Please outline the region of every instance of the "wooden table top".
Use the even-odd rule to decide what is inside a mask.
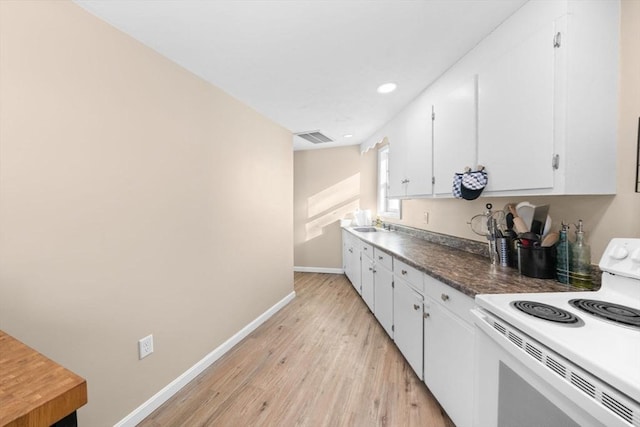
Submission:
[[[48,426],[58,421],[87,403],[87,387],[84,379],[51,360],[4,332],[0,329],[0,426],[20,427],[25,426]]]

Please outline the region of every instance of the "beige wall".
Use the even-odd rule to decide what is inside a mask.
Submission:
[[[81,426],[113,425],[293,290],[292,212],[293,164],[290,133],[244,105],[84,11],[68,1],[0,1],[0,328],[88,379],[89,404],[78,412]],[[153,332],[156,352],[140,362],[137,357],[137,340]]]
[[[640,237],[640,193],[634,193],[638,122],[640,114],[640,56],[636,53],[640,52],[640,0],[622,0],[620,106],[617,153],[618,157],[617,173],[618,187],[616,196],[576,196],[481,198],[474,201],[467,201],[448,199],[423,199],[402,201],[403,217],[401,221],[390,219],[390,221],[436,232],[482,241],[483,238],[474,234],[467,223],[471,217],[484,211],[487,202],[501,209],[509,202],[529,201],[535,204],[551,204],[550,214],[554,220],[554,230],[562,219],[574,223],[581,219],[585,221],[588,242],[592,244],[592,262],[597,263],[610,239],[614,237]],[[340,267],[342,261],[333,254],[340,249],[340,235],[332,231],[323,238],[322,245],[308,245],[303,264],[299,264],[296,257],[296,265]],[[331,178],[332,171],[329,167],[318,170],[317,174],[307,177],[298,173],[298,158],[303,156],[296,152],[296,166],[295,185],[300,188],[309,184],[304,179],[324,180]],[[322,157],[324,164],[340,164],[342,153],[335,151],[328,155],[312,152],[304,155],[308,164]],[[361,160],[361,167],[375,172],[376,150],[370,150]],[[301,229],[296,227],[295,237],[297,245],[302,238]],[[607,174],[613,171],[597,170],[595,174]],[[429,222],[424,221],[428,212]],[[326,263],[331,252],[330,264]],[[375,202],[369,206],[375,210]],[[373,189],[375,198],[375,180]],[[296,198],[296,204],[301,202]]]
[[[294,155],[294,266],[300,267],[342,268],[339,218],[352,218],[352,213],[357,209],[370,209],[375,213],[376,195],[376,160],[374,150],[362,157],[358,146],[302,151],[297,151]]]

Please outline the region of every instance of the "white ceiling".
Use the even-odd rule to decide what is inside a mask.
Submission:
[[[307,149],[362,143],[527,0],[284,0],[75,0],[80,6],[252,107],[294,133],[319,130],[336,142],[315,145],[294,136],[294,149]],[[397,83],[399,88],[391,94],[382,95],[375,92],[378,85],[391,81]],[[343,138],[344,134],[352,134],[353,138]]]

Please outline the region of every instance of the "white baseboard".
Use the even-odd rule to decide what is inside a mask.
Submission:
[[[320,273],[343,274],[344,272],[345,271],[341,268],[336,268],[316,267],[315,267],[294,266],[294,272],[303,272]]]
[[[241,330],[215,349],[169,384],[116,424],[114,427],[134,427],[206,369],[244,338],[295,298],[295,291],[291,293],[274,305],[261,315],[246,326]]]

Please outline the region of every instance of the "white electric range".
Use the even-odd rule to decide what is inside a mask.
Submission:
[[[482,427],[499,426],[640,426],[640,239],[612,239],[598,265],[603,272],[601,289],[594,292],[574,292],[480,295],[476,296],[477,307],[473,312],[477,330],[477,361],[475,424]]]

